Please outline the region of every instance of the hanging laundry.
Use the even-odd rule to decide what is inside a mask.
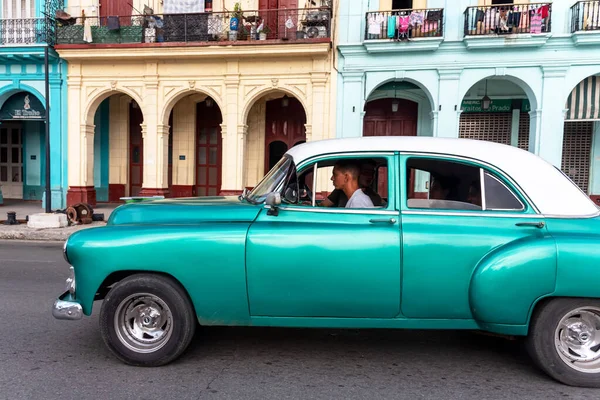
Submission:
[[[425,11],[412,11],[410,15],[410,25],[414,27],[418,26],[419,25],[423,25],[425,17],[424,12]]]
[[[368,21],[368,29],[369,39],[378,39],[382,37],[382,25],[385,20],[382,13],[373,13],[369,14]]]
[[[408,37],[408,33],[410,21],[410,17],[408,16],[401,16],[397,18],[398,24],[399,39],[400,38],[407,39]]]
[[[108,16],[107,19],[107,28],[110,30],[119,30],[120,28],[120,26],[119,17],[115,16]]]
[[[397,23],[396,20],[396,16],[389,16],[388,19],[388,25],[387,34],[388,38],[394,38],[396,31],[396,27]]]
[[[84,20],[84,28],[83,41],[88,42],[86,43],[91,43],[93,42],[91,26],[89,17]]]
[[[533,34],[538,34],[542,33],[542,15],[539,13],[535,13],[531,18],[530,33]]]

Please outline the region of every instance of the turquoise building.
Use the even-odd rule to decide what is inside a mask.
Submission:
[[[0,188],[4,200],[11,199],[41,201],[40,209],[45,206],[46,170],[45,97],[44,47],[52,46],[54,35],[54,21],[44,15],[53,17],[60,6],[59,1],[47,0],[3,0],[0,9]],[[66,67],[51,47],[49,48],[50,159],[51,209],[64,208],[66,203],[67,175],[67,151],[66,124]]]
[[[339,0],[338,39],[337,137],[348,137],[382,135],[430,135],[442,137],[460,137],[487,140],[518,146],[539,155],[561,169],[589,195],[600,202],[600,1],[572,1],[538,2],[495,0]]]

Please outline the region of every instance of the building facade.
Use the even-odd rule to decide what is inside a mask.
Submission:
[[[43,10],[48,10],[51,15],[59,6],[57,2],[36,0],[2,0],[0,11],[0,187],[3,199],[42,201],[44,207],[46,180],[46,140],[45,125],[46,107],[44,47],[52,45],[53,21],[43,16]],[[49,57],[50,147],[51,151],[50,166],[51,207],[55,209],[65,207],[67,173],[66,164],[67,160],[66,153],[67,147],[66,136],[62,135],[66,127],[65,109],[66,93],[64,89],[64,64],[50,47]]]
[[[324,139],[335,135],[330,93],[335,77],[331,76],[332,61],[331,34],[334,28],[330,1],[258,0],[190,3],[185,1],[121,2],[106,0],[75,0],[69,2],[64,19],[57,28],[57,51],[68,63],[67,79],[69,112],[68,131],[69,174],[67,203],[118,201],[122,196],[157,195],[172,197],[238,194],[245,187],[252,187],[288,148],[305,141]]]
[[[337,70],[337,137],[349,137],[379,135],[429,135],[443,137],[460,137],[494,141],[521,147],[539,155],[562,170],[595,200],[600,199],[600,58],[600,1],[569,1],[541,2],[494,0],[340,0],[338,20],[339,36]]]

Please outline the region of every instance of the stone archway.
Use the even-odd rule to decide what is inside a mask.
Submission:
[[[248,111],[246,119],[247,131],[247,141],[245,163],[244,187],[253,187],[264,175],[281,157],[291,147],[307,141],[307,127],[308,113],[300,99],[295,96],[291,96],[288,92],[274,90],[270,91],[255,99]]]

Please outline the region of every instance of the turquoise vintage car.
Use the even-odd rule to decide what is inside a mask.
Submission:
[[[341,328],[462,329],[525,337],[533,360],[552,377],[568,385],[600,387],[600,209],[558,169],[532,154],[509,146],[462,139],[387,137],[316,141],[291,148],[254,189],[239,196],[156,200],[120,206],[112,213],[106,226],[75,232],[65,244],[64,255],[72,270],[65,293],[54,303],[53,316],[74,321],[92,313],[94,301],[103,300],[100,312],[100,331],[107,346],[122,362],[143,366],[160,366],[175,360],[188,346],[198,325]],[[372,200],[362,208],[347,207],[355,196]],[[347,188],[358,182],[357,190],[346,193]]]

